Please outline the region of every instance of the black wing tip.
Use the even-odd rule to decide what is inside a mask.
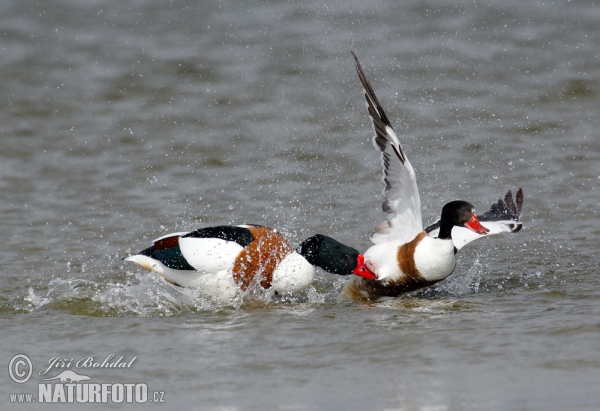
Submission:
[[[393,142],[386,129],[388,127],[393,130],[391,123],[385,111],[381,105],[374,91],[370,82],[367,78],[355,52],[353,48],[349,46],[350,51],[355,60],[355,65],[358,76],[363,86],[365,97],[367,103],[368,111],[375,132],[374,145],[379,151],[384,152],[389,143],[403,165],[406,161],[406,157],[399,143]]]
[[[361,72],[362,71],[362,67],[360,63],[356,53],[353,47],[349,45],[348,48],[353,57],[355,61],[355,65],[356,65],[358,69],[359,67]]]
[[[350,51],[355,61],[355,65],[358,76],[363,86],[365,92],[365,96],[369,105],[374,104],[373,110],[376,112],[378,118],[380,119],[384,126],[389,126],[392,130],[393,128],[375,93],[369,80],[368,80],[356,53],[353,48],[349,46]],[[375,122],[375,117],[370,113],[370,114]]]
[[[524,196],[523,189],[520,187],[517,192],[516,197],[516,202],[517,214],[520,219],[524,198]]]
[[[505,194],[504,199],[500,198],[493,204],[487,212],[478,217],[480,221],[489,221],[512,220],[516,222],[520,222],[524,196],[522,188],[518,188],[516,196],[516,203],[513,199],[512,190],[509,189]],[[522,224],[519,224],[513,232],[521,230]]]
[[[354,49],[351,45],[348,45],[348,48],[350,52],[354,58],[355,60],[357,65],[361,64],[359,63],[357,55]]]

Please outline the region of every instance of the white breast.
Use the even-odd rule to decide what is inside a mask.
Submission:
[[[454,243],[450,240],[435,239],[427,236],[425,236],[415,249],[414,257],[416,268],[424,278],[431,281],[435,281],[443,279],[450,275],[454,271],[455,264]]]
[[[304,257],[294,252],[285,257],[277,266],[277,267],[273,273],[272,286],[275,290],[282,293],[299,291],[308,287],[313,281],[315,269]]]

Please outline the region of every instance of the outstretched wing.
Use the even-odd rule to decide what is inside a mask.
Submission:
[[[423,229],[422,223],[420,199],[418,191],[415,172],[404,152],[385,112],[381,106],[370,84],[354,51],[350,49],[356,63],[356,69],[364,90],[368,112],[375,132],[373,144],[381,153],[385,199],[382,206],[386,219],[375,226],[371,238],[374,243],[396,240],[410,241]]]
[[[508,190],[503,200],[499,199],[491,207],[488,211],[483,214],[477,216],[482,225],[490,231],[482,235],[463,227],[455,226],[452,230],[452,239],[457,250],[462,248],[467,244],[479,238],[495,234],[499,234],[505,232],[517,232],[521,230],[522,226],[520,219],[523,202],[523,189],[519,188],[516,195],[516,203],[513,199],[512,191]],[[440,225],[438,221],[424,229],[431,237],[437,237]]]

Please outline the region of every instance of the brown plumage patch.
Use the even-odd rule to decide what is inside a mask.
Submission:
[[[414,291],[437,283],[439,281],[429,281],[419,275],[419,277],[403,278],[396,281],[392,281],[384,284],[384,283],[377,281],[369,281],[361,278],[361,282],[358,286],[358,290],[352,290],[351,295],[356,297],[360,300],[375,300],[381,297],[396,297],[406,293]],[[369,297],[365,297],[365,293],[360,293],[360,290],[364,290]]]
[[[179,235],[168,237],[155,242],[152,247],[155,251],[165,250],[171,248],[175,247],[179,245]]]
[[[401,271],[405,276],[409,278],[416,277],[420,277],[421,275],[416,266],[414,258],[415,249],[422,240],[427,235],[425,231],[422,231],[411,241],[402,245],[398,249],[397,253],[397,257],[398,265]]]
[[[376,280],[369,281],[362,278],[349,284],[345,292],[350,298],[361,300],[375,300],[381,297],[395,297],[425,287],[432,285],[438,282],[427,280],[421,275],[416,266],[414,259],[414,253],[417,246],[427,234],[423,230],[411,241],[397,248],[397,259],[398,265],[403,274],[403,276],[385,283]]]
[[[278,264],[282,260],[293,251],[288,242],[278,233],[267,227],[253,226],[249,228],[255,240],[242,250],[235,260],[233,268],[233,278],[242,290],[246,290],[257,275],[260,276],[260,285],[266,289],[270,288],[274,271]]]

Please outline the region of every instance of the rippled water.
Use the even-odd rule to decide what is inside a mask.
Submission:
[[[211,410],[316,409],[461,410],[594,410],[600,408],[600,281],[598,277],[600,149],[600,8],[592,1],[492,1],[485,4],[456,1],[285,2],[83,1],[7,2],[0,4],[0,180],[3,235],[0,305],[2,364],[18,353],[27,354],[34,367],[33,379],[19,386],[5,374],[0,401],[3,409],[53,409],[52,405],[10,405],[8,393],[35,392],[50,358],[107,357],[110,353],[136,359],[131,369],[76,369],[96,382],[141,382],[166,393],[163,408]],[[256,223],[278,228],[294,244],[319,231],[365,251],[371,226],[380,219],[381,190],[379,160],[370,143],[371,131],[348,46],[354,46],[417,172],[426,223],[435,220],[443,203],[460,198],[473,202],[481,212],[508,189],[525,188],[524,228],[520,233],[482,240],[463,251],[454,275],[437,286],[404,297],[373,304],[359,304],[339,298],[345,279],[320,272],[311,290],[288,297],[254,297],[225,308],[177,288],[120,260],[164,233],[215,224]],[[106,404],[102,408],[130,408],[132,404]]]

